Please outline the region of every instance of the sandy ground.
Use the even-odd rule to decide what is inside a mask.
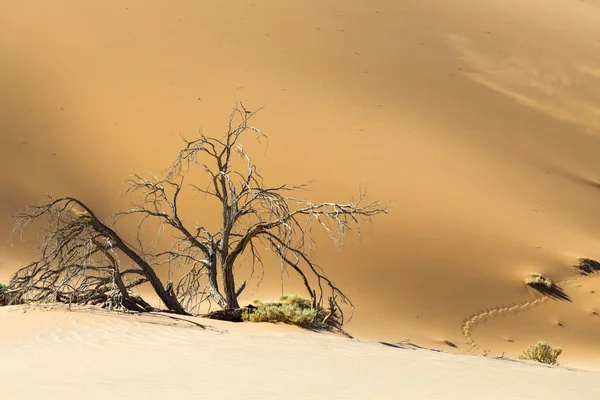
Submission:
[[[344,201],[366,186],[371,196],[395,205],[392,213],[365,229],[361,245],[351,242],[340,252],[329,242],[320,242],[315,258],[358,305],[348,331],[363,339],[397,342],[406,339],[425,346],[452,351],[513,355],[540,339],[565,348],[560,361],[570,366],[599,368],[600,362],[600,276],[571,283],[576,274],[570,267],[577,257],[600,259],[600,107],[600,1],[548,0],[490,0],[485,2],[429,0],[319,1],[234,0],[227,2],[112,0],[0,1],[0,233],[8,240],[11,216],[22,206],[43,200],[45,193],[77,196],[104,216],[124,208],[121,182],[133,174],[161,173],[180,147],[179,135],[193,136],[201,126],[207,134],[221,134],[229,108],[239,99],[250,107],[266,106],[255,121],[270,137],[268,149],[247,147],[271,183],[315,181],[307,194],[313,199]],[[536,298],[523,284],[524,277],[537,271],[562,284],[571,301],[550,300],[530,307],[507,310]],[[0,280],[7,280],[12,272],[35,256],[35,240],[12,245],[0,240]],[[385,373],[400,376],[403,368],[420,371],[399,359],[425,354],[424,365],[443,355],[365,346],[365,352],[395,366]],[[515,375],[524,365],[471,358],[457,358],[476,375],[481,362]],[[187,221],[215,222],[217,213],[189,203]],[[268,297],[280,293],[278,273],[247,297]],[[535,368],[532,373],[552,386],[554,373],[575,380],[569,372]],[[464,334],[464,322],[477,321],[467,333],[478,347],[472,348]],[[443,382],[458,389],[468,373]],[[288,281],[286,291],[298,288],[296,280]],[[126,379],[105,370],[114,379]]]
[[[6,399],[80,399],[84,392],[87,399],[225,399],[276,399],[283,397],[293,399],[387,399],[410,398],[435,399],[556,399],[570,397],[581,399],[597,399],[600,394],[598,383],[600,373],[529,364],[523,362],[441,353],[405,345],[386,345],[375,342],[362,342],[328,334],[305,333],[283,326],[239,325],[192,318],[186,320],[164,315],[108,317],[101,311],[71,312],[9,307],[0,310],[0,322],[10,325],[12,331],[0,331],[2,394]]]

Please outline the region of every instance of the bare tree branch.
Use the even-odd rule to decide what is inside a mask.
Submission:
[[[203,303],[215,303],[222,308],[239,308],[238,299],[247,286],[247,281],[236,287],[235,267],[250,260],[252,277],[257,264],[265,271],[259,248],[270,250],[280,260],[282,271],[290,267],[303,283],[314,307],[330,309],[326,317],[344,323],[344,305],[353,306],[349,299],[311,258],[315,227],[321,229],[339,246],[347,233],[354,228],[360,235],[360,225],[375,216],[388,213],[389,209],[378,201],[367,202],[365,193],[360,193],[358,198],[346,203],[327,202],[316,204],[297,196],[308,184],[266,186],[258,169],[246,153],[240,140],[250,131],[259,141],[267,139],[263,132],[248,122],[258,111],[250,111],[240,104],[229,114],[227,130],[222,138],[202,136],[192,140],[183,139],[185,144],[163,177],[134,175],[127,183],[132,208],[115,214],[104,224],[82,201],[69,197],[51,199],[39,206],[27,207],[15,217],[15,230],[20,231],[38,220],[44,221],[40,259],[16,272],[3,296],[13,303],[32,301],[57,301],[100,304],[113,308],[124,308],[138,311],[152,309],[147,302],[132,293],[132,289],[148,283],[168,309],[177,313],[199,313]],[[179,198],[187,187],[219,202],[221,210],[221,224],[217,230],[211,231],[201,224],[186,226],[180,212]],[[136,218],[136,247],[130,245],[113,229],[118,220]],[[186,184],[186,175],[192,168],[206,173],[207,179],[203,184]],[[158,230],[150,242],[142,235],[148,223]],[[163,267],[168,268],[168,280],[165,284],[159,279],[156,270]],[[129,261],[131,268],[123,267],[121,258]]]

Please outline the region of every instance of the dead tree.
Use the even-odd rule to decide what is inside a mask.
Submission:
[[[75,303],[105,304],[109,306],[118,306],[137,311],[147,311],[153,308],[146,302],[132,293],[131,289],[144,283],[148,282],[169,310],[184,314],[185,311],[173,296],[167,292],[152,266],[138,254],[135,249],[126,244],[114,230],[99,220],[93,212],[82,202],[74,198],[64,197],[55,200],[51,199],[43,205],[28,207],[15,216],[15,229],[22,230],[37,219],[45,218],[42,234],[43,238],[40,250],[40,259],[17,271],[11,280],[4,294],[7,303],[12,304],[19,303],[52,301]],[[123,268],[117,250],[128,258],[136,267],[128,269]]]
[[[140,311],[151,309],[147,302],[132,293],[132,289],[142,284],[149,284],[169,311],[182,314],[194,313],[204,301],[214,301],[223,309],[239,309],[238,299],[247,282],[235,283],[235,266],[239,264],[242,256],[249,256],[253,266],[262,264],[261,249],[269,248],[280,260],[282,268],[291,268],[301,279],[314,307],[329,308],[328,318],[333,314],[343,317],[342,304],[351,304],[346,296],[310,257],[314,227],[322,228],[335,241],[341,241],[347,231],[376,215],[389,212],[379,201],[366,202],[364,194],[347,203],[313,203],[293,195],[307,185],[266,187],[261,176],[240,142],[245,133],[252,133],[260,140],[267,137],[257,128],[248,124],[254,113],[239,105],[230,113],[227,133],[221,138],[202,136],[193,140],[188,140],[163,178],[134,176],[128,183],[133,208],[116,214],[106,222],[100,221],[86,205],[74,198],[53,199],[40,206],[28,207],[16,216],[16,227],[19,231],[37,219],[45,219],[40,259],[17,272],[11,281],[5,295],[9,303],[52,300],[74,303],[103,303]],[[220,229],[211,231],[201,224],[191,227],[184,224],[179,207],[180,195],[185,188],[191,188],[215,199],[220,205],[221,220]],[[116,220],[139,216],[137,222],[137,246],[128,245],[114,230]],[[158,235],[153,242],[170,240],[171,244],[160,251],[144,245],[141,233],[146,223],[159,223]],[[184,183],[187,173],[198,168],[208,174],[205,186]],[[174,282],[168,281],[165,287],[155,272],[162,266],[168,266],[171,277],[177,269],[182,275]],[[123,258],[128,259],[132,267],[125,267]]]

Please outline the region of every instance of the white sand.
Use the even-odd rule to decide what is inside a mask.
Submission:
[[[192,321],[211,324],[204,329],[162,315],[117,317],[77,312],[28,310],[11,307],[0,309],[0,324],[3,328],[0,338],[0,376],[3,399],[274,399],[541,399],[600,399],[600,373],[543,366],[511,360],[499,360],[477,356],[447,354],[408,346],[396,348],[373,342],[362,342],[332,335],[300,332],[292,328],[269,325],[238,325],[198,319]]]

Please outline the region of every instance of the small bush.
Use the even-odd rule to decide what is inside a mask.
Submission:
[[[524,352],[517,356],[518,359],[525,360],[531,360],[546,364],[555,365],[557,364],[557,360],[562,352],[562,348],[559,347],[553,348],[544,341],[538,341],[537,345],[530,345]]]
[[[3,283],[0,282],[0,293],[4,291],[7,287],[7,285]]]
[[[597,272],[600,272],[600,263],[594,260],[585,258],[581,258],[575,266],[575,267],[580,273],[584,275],[588,275],[593,274]]]
[[[242,320],[250,322],[281,322],[306,327],[318,328],[323,326],[322,317],[325,314],[323,309],[317,309],[313,308],[310,301],[295,295],[285,295],[280,298],[279,302],[265,303],[254,299],[253,304],[256,308],[251,310],[245,309],[242,315]]]
[[[280,298],[280,302],[284,302],[298,307],[304,309],[312,308],[311,301],[294,294],[286,294],[288,295],[284,295]]]
[[[534,287],[540,287],[550,289],[553,287],[553,283],[551,279],[542,275],[538,273],[534,273],[529,277],[525,280],[525,284]]]

